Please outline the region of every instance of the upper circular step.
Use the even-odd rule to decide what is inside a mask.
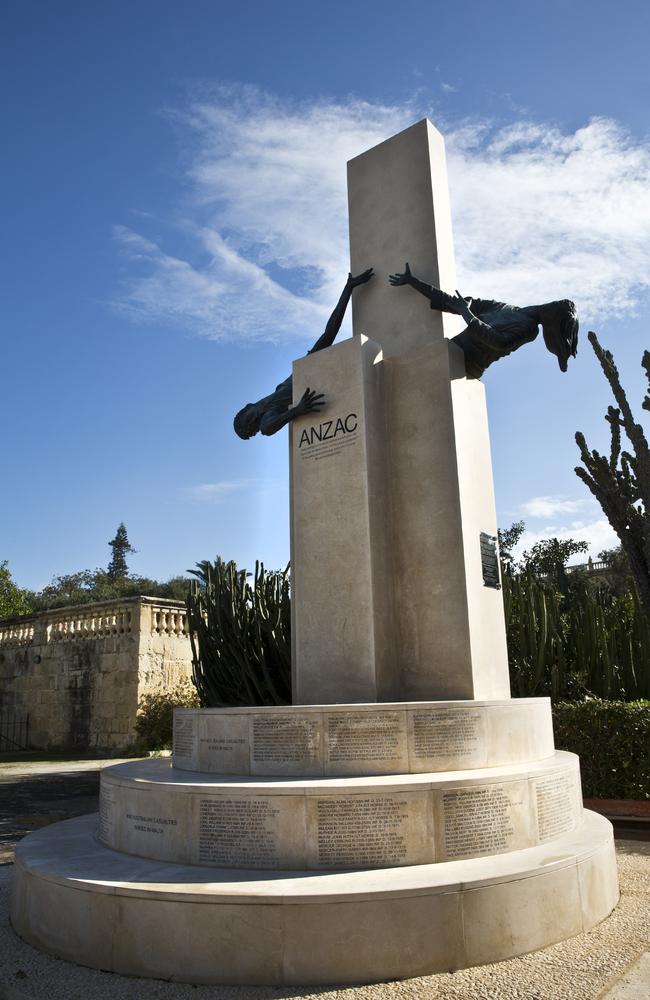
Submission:
[[[450,701],[204,709],[176,709],[174,716],[173,767],[189,771],[219,774],[297,776],[333,776],[439,772],[514,764],[541,760],[554,754],[550,699],[544,698],[493,701]]]
[[[543,762],[455,772],[364,777],[284,779],[183,774],[163,760],[119,764],[101,771],[100,840],[116,850],[153,859],[193,865],[276,870],[328,870],[390,868],[499,854],[538,845],[578,827],[583,818],[578,757],[561,751]]]

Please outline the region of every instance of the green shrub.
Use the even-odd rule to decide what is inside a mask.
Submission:
[[[586,798],[650,800],[650,701],[622,702],[591,699],[583,702],[559,702],[553,706],[553,714],[556,748],[576,753],[580,757],[583,791]]]
[[[183,681],[170,691],[144,695],[140,700],[135,726],[138,738],[138,748],[143,751],[171,749],[173,732],[173,707],[196,707],[199,703],[197,693],[190,681]]]

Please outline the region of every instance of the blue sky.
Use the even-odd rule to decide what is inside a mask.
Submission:
[[[554,533],[586,538],[595,552],[614,541],[600,512],[576,477],[575,429],[584,430],[592,447],[606,448],[608,390],[584,335],[591,327],[612,350],[638,415],[644,388],[640,361],[650,330],[650,158],[648,110],[650,6],[644,1],[509,2],[295,3],[141,0],[127,2],[6,0],[2,8],[3,182],[3,474],[0,495],[0,551],[20,585],[41,588],[51,576],[108,563],[108,541],[123,520],[139,553],[131,558],[132,571],[163,579],[217,553],[250,567],[256,558],[278,567],[289,559],[286,435],[241,442],[230,429],[237,408],[272,389],[320,332],[348,271],[345,160],[427,114],[446,136],[459,286],[464,294],[501,297],[516,303],[571,296],[580,308],[583,334],[577,359],[563,377],[540,339],[486,373],[499,523],[527,520],[527,543]]]

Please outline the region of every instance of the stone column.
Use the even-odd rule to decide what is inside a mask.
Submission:
[[[393,288],[386,279],[388,274],[403,271],[405,262],[409,262],[412,272],[426,282],[453,292],[455,288],[455,269],[445,152],[443,136],[425,119],[348,162],[348,192],[351,269],[355,274],[371,266],[375,269],[376,279],[355,291],[352,302],[354,331],[376,340],[381,344],[385,357],[391,357],[445,336],[453,336],[458,330],[458,319],[429,309],[426,301],[409,288]]]
[[[382,346],[384,358],[386,423],[389,443],[388,474],[396,665],[403,699],[472,698],[504,698],[510,695],[501,591],[484,583],[481,551],[497,533],[484,385],[465,377],[463,353],[445,338],[458,331],[458,319],[431,309],[427,299],[409,287],[391,287],[386,274],[402,270],[407,259],[417,277],[453,293],[456,284],[443,136],[428,121],[424,120],[350,161],[348,168],[351,261],[353,273],[372,265],[378,276],[353,294],[353,323],[355,334],[364,333]]]
[[[365,337],[355,337],[293,363],[293,401],[297,401],[308,386],[326,394],[327,405],[323,410],[294,421],[291,433],[291,552],[292,568],[293,702],[299,704],[388,700],[396,696],[398,680],[394,672],[389,598],[390,574],[387,564],[386,449],[380,347]]]

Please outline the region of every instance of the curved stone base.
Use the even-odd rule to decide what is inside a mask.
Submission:
[[[519,698],[496,701],[456,701],[340,704],[220,708],[177,708],[174,713],[173,764],[178,769],[207,773],[261,776],[356,776],[438,772],[498,766],[543,760],[554,752],[550,698]]]
[[[166,862],[227,868],[325,870],[393,868],[505,853],[546,843],[577,828],[583,819],[578,757],[559,750],[546,760],[530,763],[452,772],[337,778],[274,778],[219,776],[181,771],[170,766],[169,760],[133,761],[103,769],[101,777],[100,840],[114,850]]]
[[[27,836],[18,844],[11,920],[15,930],[30,944],[73,962],[123,974],[196,983],[295,985],[349,984],[407,978],[497,961],[535,950],[585,931],[607,916],[619,899],[611,823],[587,811],[580,829],[541,846],[494,857],[393,869],[340,873],[248,872],[163,864],[127,856],[104,847],[96,840],[97,816],[88,816],[51,826]]]

